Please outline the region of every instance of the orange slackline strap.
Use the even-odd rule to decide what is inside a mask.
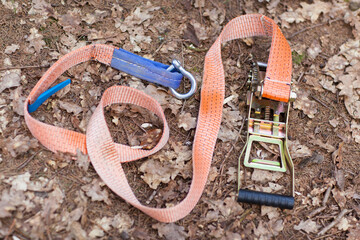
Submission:
[[[206,55],[204,79],[202,87],[200,109],[194,142],[192,159],[193,167],[193,177],[188,195],[179,204],[169,208],[153,208],[142,205],[137,199],[129,185],[122,167],[120,163],[136,160],[150,155],[161,149],[167,141],[169,136],[169,129],[163,111],[158,103],[151,97],[135,89],[122,86],[114,86],[105,91],[98,106],[93,114],[87,127],[86,135],[40,122],[32,117],[28,112],[28,105],[34,102],[40,94],[47,90],[54,81],[64,72],[71,67],[88,60],[95,60],[110,65],[114,47],[105,45],[91,45],[72,52],[59,59],[44,75],[36,85],[28,97],[24,108],[26,123],[32,133],[44,146],[53,151],[57,151],[75,153],[77,148],[88,154],[95,169],[104,182],[117,194],[126,201],[157,220],[164,222],[174,222],[184,217],[193,209],[200,198],[205,186],[221,121],[224,96],[224,72],[221,59],[221,43],[234,39],[256,36],[265,36],[272,37],[272,42],[263,92],[263,96],[272,99],[282,101],[288,101],[290,92],[291,68],[291,55],[290,48],[280,30],[272,20],[259,14],[252,14],[235,18],[226,25],[218,38]],[[115,103],[130,103],[143,107],[156,114],[164,123],[163,135],[158,144],[151,150],[133,149],[125,145],[114,143],[112,139],[104,117],[104,107]]]

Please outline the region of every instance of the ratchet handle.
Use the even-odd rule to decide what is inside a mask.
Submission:
[[[283,209],[293,209],[294,205],[294,197],[290,196],[261,192],[244,189],[240,189],[239,192],[237,201],[240,202],[255,204],[263,205],[282,208]]]

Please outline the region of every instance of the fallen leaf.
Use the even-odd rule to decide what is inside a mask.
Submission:
[[[311,143],[327,150],[327,152],[331,153],[335,151],[335,147],[329,144],[329,140],[327,143],[323,143],[319,138],[314,139],[310,140],[310,144]]]
[[[350,225],[349,224],[349,220],[348,222],[347,218],[344,217],[344,219],[343,217],[337,225],[337,227],[339,230],[346,231],[349,229]]]
[[[278,219],[271,219],[269,223],[269,228],[270,228],[273,235],[274,236],[278,236],[280,232],[282,232],[284,228],[284,221],[282,219],[276,220]]]
[[[307,50],[307,54],[311,59],[315,59],[319,54],[320,53],[322,52],[321,47],[319,41],[316,40],[315,39]]]
[[[145,174],[141,178],[153,189],[157,189],[160,183],[168,183],[171,179],[175,179],[176,176],[180,173],[180,169],[183,168],[184,164],[183,162],[175,163],[173,161],[169,162],[161,162],[157,160],[151,159],[149,159],[140,166],[139,170]]]
[[[282,27],[286,28],[290,28],[290,24],[295,22],[296,23],[300,23],[305,21],[305,20],[302,16],[302,14],[298,11],[294,11],[291,9],[288,11],[284,12],[279,16],[281,20],[281,23]]]
[[[279,209],[277,208],[266,206],[261,206],[261,216],[269,215],[268,216],[268,217],[270,220],[274,218],[278,218],[280,215]]]
[[[335,189],[331,189],[333,190],[331,191],[334,198],[337,203],[342,210],[345,207],[346,201],[345,193],[341,191],[336,188],[333,188]]]
[[[38,14],[42,16],[41,17],[40,19],[35,19],[37,20],[36,23],[44,23],[48,16],[54,14],[53,9],[50,3],[49,3],[44,0],[32,0],[32,3],[31,8],[28,13],[30,15],[34,15]]]
[[[111,224],[114,228],[118,229],[119,233],[124,232],[122,231],[127,231],[133,226],[134,222],[133,218],[132,218],[127,214],[126,213],[116,214],[111,223]]]
[[[69,113],[74,113],[74,115],[77,115],[83,111],[82,107],[81,107],[74,103],[61,101],[58,101],[59,105],[59,107],[65,110]]]
[[[138,44],[143,43],[151,43],[152,40],[150,36],[146,36],[144,31],[144,27],[148,27],[150,24],[149,19],[153,18],[152,12],[161,8],[159,7],[154,7],[149,0],[145,6],[138,7],[128,16],[123,20],[119,18],[115,18],[115,27],[120,29],[123,32],[128,32],[130,36],[130,43],[132,46],[132,51],[140,53],[141,49]]]
[[[307,233],[317,233],[319,229],[321,226],[317,224],[317,223],[310,219],[309,219],[305,221],[301,220],[299,224],[294,226],[294,229],[297,230],[302,230],[306,232]]]
[[[27,37],[26,41],[30,42],[29,43],[28,48],[28,52],[30,53],[34,53],[34,51],[39,54],[40,52],[46,44],[44,40],[43,42],[43,35],[39,34],[37,29],[35,28],[31,28],[30,31],[30,35]]]
[[[5,7],[8,9],[15,11],[17,10],[15,9],[19,9],[19,3],[15,1],[9,0],[10,1],[2,0],[1,2],[4,6]]]
[[[56,185],[55,184],[54,189],[50,194],[49,192],[48,198],[45,199],[43,205],[42,217],[46,219],[46,218],[50,218],[56,210],[58,210],[63,202],[65,196],[61,189],[60,189],[58,185]]]
[[[288,146],[290,153],[290,154],[293,159],[300,158],[308,157],[312,156],[312,152],[307,146],[303,145],[300,144],[299,140],[295,140],[295,141],[288,140]]]
[[[314,3],[310,4],[309,4],[305,2],[301,2],[300,5],[303,7],[298,9],[298,10],[302,15],[305,19],[311,20],[312,23],[314,23],[319,17],[322,12],[325,16],[325,14],[329,13],[332,7],[332,3],[328,2],[323,2],[319,0],[314,0]]]
[[[223,238],[225,231],[224,233],[224,229],[219,226],[217,227],[215,227],[211,225],[207,227],[210,229],[208,230],[211,230],[209,234],[208,232],[209,236],[216,238],[214,239],[218,239]]]
[[[340,91],[339,95],[344,96],[345,104],[346,109],[352,117],[356,119],[360,119],[360,96],[358,90],[360,87],[360,79],[359,75],[360,63],[360,39],[350,39],[346,42],[340,46],[340,52],[336,55],[330,58],[327,63],[325,70],[326,74],[332,77],[335,83],[340,82],[336,86]]]
[[[108,217],[104,217],[100,219],[100,218],[95,219],[95,221],[97,224],[97,226],[101,226],[101,230],[102,229],[106,231],[109,231],[111,228],[112,218]]]
[[[196,127],[196,123],[197,121],[195,117],[192,117],[190,113],[183,113],[185,112],[181,113],[179,117],[178,118],[178,127],[181,128],[181,126],[184,130],[188,131]]]
[[[243,117],[241,115],[240,111],[232,111],[230,108],[226,107],[224,108],[223,109],[223,113],[222,118],[223,118],[222,122],[229,126],[241,126],[242,124]]]
[[[138,83],[135,83],[131,82],[130,86],[142,90],[147,94],[152,96],[162,107],[164,110],[167,109],[171,109],[172,113],[176,115],[177,115],[179,110],[182,106],[182,101],[173,97],[164,91],[160,88],[155,87],[155,86],[150,84],[144,89],[142,85],[139,85],[139,81],[135,81]]]
[[[282,173],[258,169],[254,169],[253,174],[252,172],[251,178],[252,180],[258,182],[262,182],[264,183],[270,181],[274,182],[280,179],[283,175]]]
[[[62,26],[64,31],[67,32],[74,34],[77,34],[81,32],[82,28],[80,24],[81,22],[81,17],[80,17],[82,14],[80,9],[78,8],[72,8],[74,9],[70,10],[65,14],[58,17],[58,23]]]
[[[162,129],[160,129],[154,128],[156,129],[152,129],[146,130],[146,132],[141,136],[140,137],[140,145],[142,149],[146,149],[148,150],[154,148],[162,137]]]
[[[260,221],[257,227],[257,228],[254,229],[254,234],[259,237],[259,236],[268,235],[269,233],[269,232],[265,226],[264,225],[263,221]]]
[[[84,21],[89,25],[91,25],[97,22],[101,22],[104,18],[108,16],[109,14],[108,12],[104,10],[104,11],[96,9],[94,13],[95,14],[88,13],[81,19]]]
[[[231,232],[226,232],[226,236],[225,240],[242,240],[241,235],[239,233]]]
[[[219,174],[219,172],[217,168],[218,167],[213,166],[212,168],[211,166],[208,176],[208,181],[210,182],[214,181]]]
[[[4,75],[1,80],[0,85],[0,93],[4,91],[4,90],[9,88],[21,86],[20,85],[21,78],[19,74],[12,72],[9,73]]]
[[[81,149],[76,149],[76,153],[77,159],[76,163],[80,169],[83,169],[86,173],[88,169],[90,163],[88,155],[84,154],[79,150]]]
[[[194,19],[191,19],[190,24],[194,27],[196,34],[196,35],[200,41],[203,40],[205,40],[209,38],[208,29],[203,25],[198,22]]]
[[[20,46],[16,44],[11,44],[11,45],[6,47],[4,53],[7,54],[11,54],[15,52],[16,50],[20,48]]]
[[[228,184],[229,182],[233,182],[237,181],[238,176],[237,173],[238,170],[234,167],[229,167],[227,170],[226,174],[229,175],[227,179]]]
[[[80,240],[84,240],[88,239],[86,231],[83,229],[82,228],[80,223],[78,222],[72,222],[74,223],[70,224],[70,231],[75,238],[76,239]]]
[[[9,184],[11,184],[11,189],[15,191],[26,191],[30,182],[30,176],[31,176],[29,172],[26,172],[26,173],[15,176],[13,176],[3,181]]]
[[[352,136],[354,139],[356,143],[360,143],[360,125],[357,120],[352,120],[351,123],[351,128]]]
[[[335,170],[335,177],[337,184],[342,192],[343,190],[344,192],[345,186],[345,178],[343,170],[338,170],[336,167]]]
[[[339,124],[339,120],[335,118],[330,120],[329,121],[330,125],[334,127],[335,129]],[[360,140],[359,138],[359,142],[360,144]]]
[[[12,99],[11,105],[13,109],[13,111],[17,113],[18,115],[23,116],[24,114],[24,103],[26,99],[26,97],[24,96],[22,96],[22,88],[21,86],[15,89],[16,90],[11,91],[10,96],[9,98]]]
[[[164,237],[167,240],[185,240],[188,235],[183,226],[176,225],[175,223],[159,223],[151,225],[153,228],[158,230],[158,234],[160,237]]]
[[[312,156],[310,157],[305,158],[299,163],[299,167],[302,167],[308,164],[320,164],[324,161],[324,157],[323,155],[318,153],[319,152],[313,152]]]
[[[335,79],[337,82],[339,76],[343,75],[344,70],[345,68],[349,63],[346,58],[340,55],[336,55],[332,57],[331,57],[327,62],[325,69],[324,69],[327,73],[329,75]]]
[[[105,235],[104,231],[97,226],[95,225],[92,229],[89,234],[89,237],[93,239],[96,238],[100,238],[105,236]]]
[[[213,8],[212,10],[206,9],[205,10],[203,14],[204,17],[209,17],[210,20],[212,25],[214,26],[218,26],[222,24],[223,23],[225,19],[225,15],[224,13],[221,9],[217,8]]]
[[[303,111],[309,118],[314,118],[316,113],[318,112],[317,108],[317,104],[316,102],[311,100],[308,98],[309,94],[309,93],[304,90],[301,90],[297,92],[297,97],[293,105],[294,109],[298,109]]]
[[[220,128],[218,135],[218,138],[224,142],[234,141],[238,135],[238,132],[232,129],[225,125],[221,125]]]
[[[39,145],[38,146],[38,142],[35,138],[31,138],[27,136],[22,135],[18,135],[14,138],[10,138],[3,140],[7,151],[11,154],[12,157],[15,157],[28,151],[33,148],[37,148]]]
[[[195,0],[194,3],[194,7],[197,8],[201,8],[205,7],[205,0]]]
[[[350,229],[348,234],[347,235],[347,240],[358,240],[358,238],[360,235],[360,225],[359,225],[354,228]]]
[[[339,168],[343,167],[342,166],[342,148],[344,144],[344,142],[342,142],[339,144],[339,148],[332,153],[332,158],[335,165]]]
[[[171,147],[168,145],[161,151],[151,156],[151,158],[146,161],[140,166],[139,170],[145,174],[141,177],[152,189],[156,189],[160,183],[168,183],[180,174],[184,178],[191,177],[191,161],[192,153],[188,146],[184,146],[178,142],[170,142]]]
[[[91,184],[86,185],[80,188],[86,193],[87,196],[91,198],[92,201],[104,201],[107,205],[111,205],[112,204],[110,198],[109,200],[109,195],[107,189],[102,190],[100,185],[101,185],[104,183],[98,179],[94,179]]]
[[[184,40],[188,40],[197,47],[200,45],[200,42],[196,34],[194,26],[188,23],[187,26],[188,27],[184,30],[183,37]]]

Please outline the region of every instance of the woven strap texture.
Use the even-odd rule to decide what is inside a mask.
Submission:
[[[26,123],[34,136],[46,147],[52,151],[57,151],[75,153],[77,148],[88,154],[95,169],[107,186],[129,203],[154,218],[162,222],[174,222],[184,217],[193,209],[200,198],[205,186],[221,121],[225,88],[224,73],[221,57],[221,43],[238,38],[257,36],[265,36],[272,37],[272,43],[264,88],[263,96],[274,100],[287,101],[290,93],[291,57],[290,47],[279,29],[271,19],[258,14],[252,14],[239,17],[234,19],[227,24],[218,38],[206,55],[204,77],[201,94],[201,100],[197,126],[193,147],[192,161],[193,165],[193,179],[188,193],[184,200],[171,208],[153,208],[142,205],[137,199],[129,185],[122,167],[121,163],[139,159],[154,153],[162,148],[169,138],[169,129],[161,106],[151,97],[135,89],[122,86],[116,86],[108,88],[103,95],[87,126],[86,135],[43,123],[35,119],[28,113],[27,104],[24,105]],[[104,117],[104,107],[115,103],[130,103],[143,107],[156,114],[164,122],[163,135],[158,144],[150,150],[133,149],[125,145],[114,143],[112,139]],[[49,88],[54,81],[65,71],[75,65],[88,60],[96,60],[107,65],[111,64],[114,47],[103,45],[91,45],[72,52],[59,59],[45,74],[36,85],[27,98],[26,103],[33,103],[42,92]]]

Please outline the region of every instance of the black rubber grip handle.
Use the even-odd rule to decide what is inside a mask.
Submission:
[[[247,203],[263,205],[282,208],[283,209],[293,209],[294,205],[294,197],[284,195],[267,193],[243,189],[239,190],[238,198],[238,202],[242,202]]]

